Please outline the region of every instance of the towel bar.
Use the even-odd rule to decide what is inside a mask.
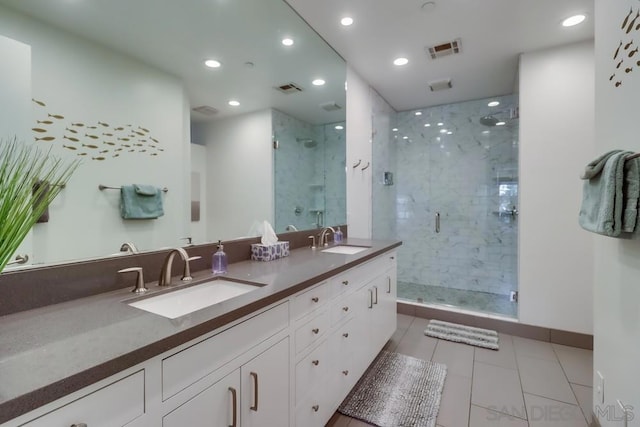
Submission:
[[[100,191],[102,191],[106,189],[119,190],[122,188],[120,187],[113,187],[107,186],[100,184],[98,187]],[[169,192],[168,191],[168,187],[167,189],[166,187],[161,190],[165,193]]]

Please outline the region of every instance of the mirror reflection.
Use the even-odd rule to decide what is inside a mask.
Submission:
[[[126,241],[141,252],[186,244],[190,236],[194,244],[255,234],[255,224],[268,219],[279,233],[289,225],[302,229],[343,222],[346,215],[344,174],[345,63],[283,0],[201,1],[178,2],[150,0],[128,1],[2,0],[0,4],[0,48],[10,67],[3,72],[0,84],[3,94],[11,89],[20,103],[3,98],[1,110],[13,112],[12,121],[2,121],[0,137],[16,136],[60,158],[82,158],[82,165],[50,207],[50,222],[36,225],[21,249],[34,265],[131,253],[120,249]],[[162,196],[164,215],[152,220],[124,220],[120,214],[120,186],[138,184],[169,190]],[[99,190],[100,184],[114,189]]]

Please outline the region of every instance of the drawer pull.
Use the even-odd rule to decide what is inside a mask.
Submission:
[[[320,330],[318,329],[320,328],[316,328],[312,329],[312,331],[314,334],[318,334]]]
[[[347,306],[346,306],[341,309],[345,312],[348,312],[349,311],[349,307]]]
[[[349,333],[344,333],[341,335],[345,338],[348,338],[349,337]]]
[[[349,372],[348,370],[345,370],[341,372],[346,376],[350,373]]]
[[[319,360],[313,360],[312,363],[314,366],[318,366],[319,364]]]
[[[318,297],[314,297],[313,296],[312,301],[315,303],[319,302],[319,298]]]
[[[346,286],[350,283],[349,282],[348,280],[344,280],[343,282],[342,280],[342,284]]]
[[[253,379],[254,385],[254,404],[249,409],[257,412],[258,410],[258,374],[254,372],[251,372],[250,375]]]
[[[87,427],[87,424],[85,423],[76,423],[78,424],[73,424],[69,427]]]
[[[228,427],[237,427],[237,392],[235,388],[231,387],[227,389],[231,392],[232,402],[232,424]]]
[[[312,408],[314,412],[318,412],[319,410],[319,405],[315,405],[313,406],[312,407]]]

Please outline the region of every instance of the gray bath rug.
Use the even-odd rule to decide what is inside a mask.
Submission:
[[[395,353],[382,351],[337,410],[341,413],[380,427],[431,427],[435,426],[447,369],[445,365],[422,360]]]
[[[499,350],[498,339],[498,334],[496,331],[478,328],[435,320],[431,320],[428,325],[424,333],[428,336],[471,345],[495,350]]]

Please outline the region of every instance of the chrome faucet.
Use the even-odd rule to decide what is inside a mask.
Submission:
[[[202,258],[200,256],[190,257],[186,251],[183,248],[179,247],[171,250],[165,259],[161,270],[161,274],[158,282],[158,286],[167,286],[171,284],[171,276],[173,259],[177,253],[185,263],[183,274],[182,281],[188,281],[192,280],[190,269],[189,261],[190,261]]]
[[[332,230],[330,231],[335,234],[335,230],[331,227],[329,226],[324,228],[323,228],[319,236],[319,245],[322,246],[328,246],[327,234],[328,230]]]
[[[125,252],[134,254],[138,253],[138,250],[136,246],[131,242],[126,242],[121,245],[120,250],[121,252]]]

